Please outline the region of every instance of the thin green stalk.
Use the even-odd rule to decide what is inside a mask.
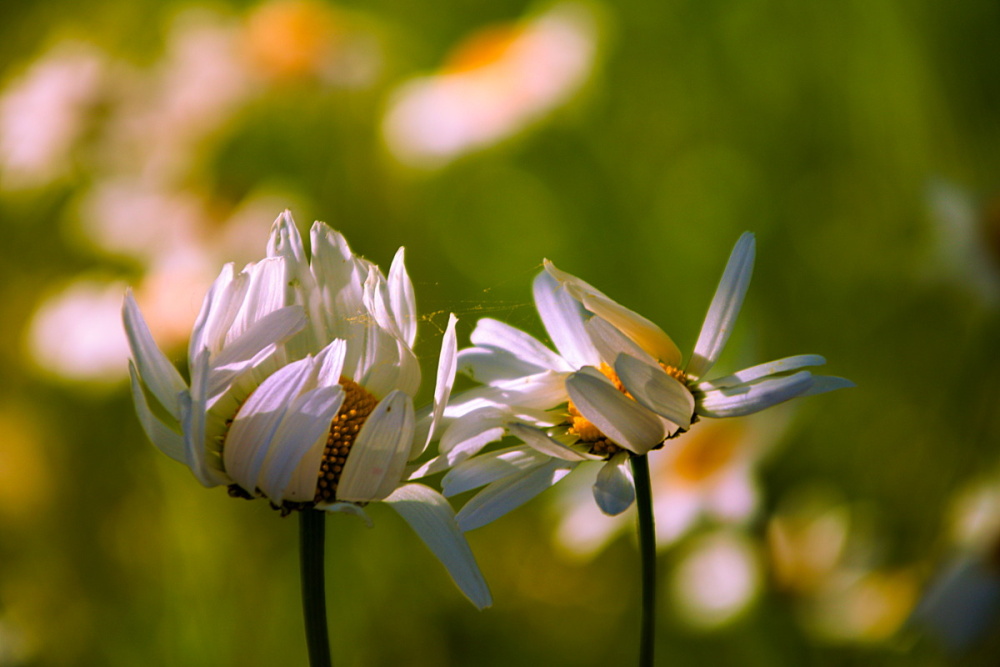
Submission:
[[[300,568],[306,637],[310,667],[331,667],[332,663],[327,625],[324,567],[325,525],[326,512],[308,509],[300,511]]]
[[[639,546],[641,559],[642,610],[641,615],[639,653],[639,667],[653,667],[656,601],[656,549],[651,487],[648,460],[646,455],[632,455],[630,459],[635,484],[638,521]]]

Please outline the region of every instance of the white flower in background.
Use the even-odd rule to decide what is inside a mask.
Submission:
[[[488,523],[551,486],[582,461],[604,461],[593,489],[596,502],[605,514],[619,514],[632,504],[635,494],[628,462],[630,453],[643,455],[688,430],[697,419],[746,416],[790,399],[852,386],[846,379],[813,375],[803,368],[825,363],[818,355],[800,355],[771,362],[708,381],[702,379],[716,361],[728,339],[749,284],[756,244],[749,232],[738,240],[711,304],[693,354],[685,366],[674,342],[654,323],[615,302],[580,279],[558,270],[549,261],[534,283],[535,303],[558,355],[527,334],[495,320],[481,319],[471,337],[475,347],[463,351],[459,359],[464,371],[486,385],[463,394],[448,412],[455,420],[441,438],[440,455],[418,473],[454,466],[442,481],[447,496],[486,485],[458,514],[460,525],[466,530]],[[505,434],[519,438],[524,444],[465,460]]]
[[[440,164],[465,152],[489,145],[511,135],[564,101],[578,89],[592,70],[596,51],[597,23],[590,10],[582,4],[564,3],[519,23],[498,26],[475,34],[459,46],[438,73],[408,82],[392,98],[383,123],[383,130],[388,146],[395,156],[404,162],[419,165]]]
[[[306,261],[301,238],[287,211],[276,220],[268,245],[268,257],[237,274],[227,265],[209,292],[194,329],[189,349],[190,384],[186,383],[154,343],[131,295],[126,296],[124,318],[134,360],[131,370],[134,401],[146,434],[164,453],[188,465],[205,486],[227,485],[232,495],[249,498],[262,495],[283,512],[311,508],[356,514],[368,521],[363,505],[382,500],[399,512],[443,562],[462,591],[480,608],[490,605],[490,594],[446,500],[427,486],[404,482],[406,462],[421,455],[440,421],[454,378],[457,351],[453,316],[444,337],[432,409],[418,421],[412,402],[420,382],[420,369],[412,350],[416,334],[416,311],[413,291],[400,248],[386,278],[375,264],[354,255],[341,235],[320,222],[312,226],[312,261]]]
[[[62,43],[53,48],[7,85],[0,98],[0,181],[3,189],[25,188],[43,185],[64,174],[71,166],[71,152],[75,143],[86,128],[90,113],[103,93],[102,83],[106,76],[107,64],[103,55],[93,47],[79,43]]]
[[[707,420],[650,461],[650,469],[657,547],[661,549],[673,544],[703,519],[724,524],[741,524],[755,515],[759,502],[759,492],[754,473],[755,466],[777,434],[772,422],[749,417],[741,420]],[[614,537],[634,527],[635,518],[628,512],[609,517],[593,503],[585,502],[596,480],[596,471],[586,470],[574,475],[563,482],[554,505],[559,521],[555,536],[556,544],[571,557],[590,558],[606,546]]]

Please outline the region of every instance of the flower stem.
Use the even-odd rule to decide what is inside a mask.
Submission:
[[[300,511],[300,568],[306,637],[310,667],[331,667],[332,663],[329,643],[326,609],[324,565],[325,527],[326,512],[308,509]]]
[[[652,507],[652,497],[649,468],[647,456],[632,454],[630,460],[635,484],[638,519],[638,529],[642,574],[642,607],[640,631],[639,667],[653,667],[656,601],[656,552],[654,522]]]

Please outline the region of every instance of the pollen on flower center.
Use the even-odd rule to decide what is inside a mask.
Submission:
[[[336,501],[336,491],[347,457],[362,426],[378,403],[377,399],[364,388],[349,378],[341,377],[339,382],[345,393],[343,404],[331,423],[319,473],[316,493],[314,503]]]

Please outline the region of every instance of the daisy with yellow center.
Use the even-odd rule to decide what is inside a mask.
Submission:
[[[363,507],[380,500],[395,508],[441,560],[465,595],[480,608],[490,605],[490,594],[445,498],[429,487],[406,481],[406,463],[422,454],[442,417],[454,379],[457,350],[453,315],[443,338],[433,405],[418,415],[412,401],[420,383],[420,369],[412,348],[416,335],[416,314],[413,290],[400,248],[386,278],[376,265],[353,254],[342,236],[321,222],[312,226],[312,259],[307,261],[301,238],[289,212],[276,220],[267,248],[268,257],[235,277],[228,266],[208,295],[190,344],[190,387],[156,347],[132,298],[126,297],[125,320],[133,355],[133,394],[146,433],[160,449],[189,466],[205,486],[226,485],[234,497],[263,497],[283,512],[315,509],[356,514],[370,524]]]
[[[825,363],[817,354],[789,357],[708,381],[702,379],[719,356],[729,336],[749,284],[755,253],[754,237],[747,232],[737,242],[706,317],[693,356],[685,363],[675,343],[656,324],[619,304],[589,284],[545,262],[545,270],[534,281],[534,297],[540,317],[558,353],[522,331],[491,319],[480,320],[472,336],[473,347],[458,353],[461,370],[485,385],[453,399],[446,413],[450,423],[439,444],[440,456],[424,468],[452,468],[442,481],[446,496],[485,486],[458,514],[459,524],[465,531],[491,522],[554,484],[583,461],[603,461],[592,492],[598,505],[605,514],[617,515],[634,503],[635,491],[627,461],[631,455],[641,456],[666,445],[675,453],[678,445],[674,438],[688,431],[698,419],[749,415],[787,400],[853,385],[845,379],[814,375],[803,368]],[[516,436],[523,444],[479,455],[487,444],[505,435]],[[687,469],[704,467],[692,459]]]

